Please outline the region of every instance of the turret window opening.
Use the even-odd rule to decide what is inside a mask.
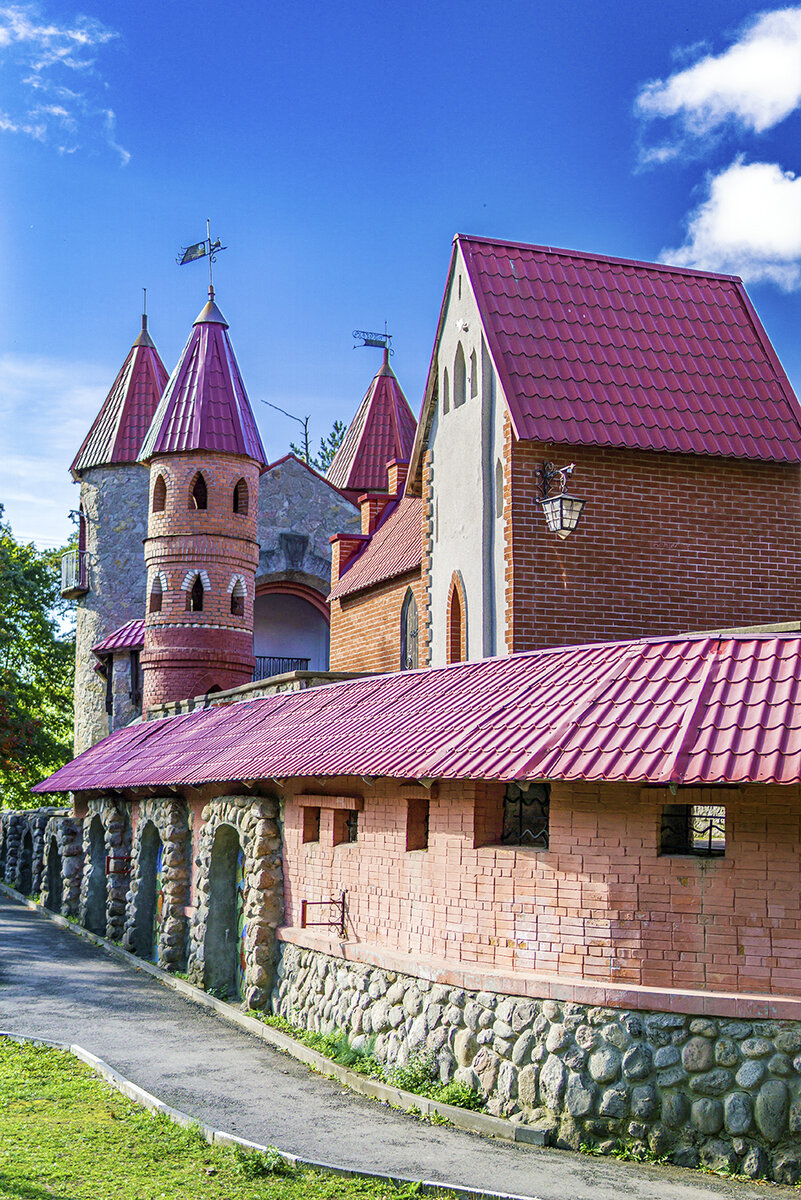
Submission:
[[[190,509],[205,510],[208,508],[208,495],[206,482],[202,473],[198,473],[193,483],[190,496]]]
[[[237,578],[231,593],[231,603],[230,607],[232,615],[241,616],[245,616],[245,604],[246,590],[242,578]]]
[[[186,611],[199,612],[203,611],[204,589],[202,579],[197,574],[190,589],[187,593],[186,607]]]
[[[162,611],[163,593],[163,587],[161,577],[156,575],[152,584],[149,599],[149,612],[154,613]]]
[[[166,504],[166,483],[163,476],[159,475],[155,482],[153,490],[152,512],[161,512],[165,510]]]
[[[464,404],[466,400],[466,365],[464,351],[461,342],[458,343],[454,363],[454,408],[458,407]]]
[[[246,481],[242,477],[235,486],[233,493],[233,513],[241,515],[247,515],[249,507],[249,494]]]

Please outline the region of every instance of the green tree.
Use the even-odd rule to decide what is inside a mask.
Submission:
[[[65,628],[68,608],[60,596],[59,551],[40,551],[32,544],[21,544],[14,537],[9,525],[3,522],[0,505],[0,807],[35,807],[40,801],[30,794],[30,787],[71,757],[73,714],[74,634]]]
[[[290,450],[322,474],[326,473],[333,459],[347,432],[347,426],[339,420],[335,420],[331,431],[327,436],[320,439],[320,447],[316,457],[310,454],[307,459],[305,450],[294,443],[290,443]]]

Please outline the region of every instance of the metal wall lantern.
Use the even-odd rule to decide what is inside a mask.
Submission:
[[[584,500],[566,493],[567,480],[576,467],[573,463],[561,469],[557,468],[550,462],[545,462],[536,471],[541,490],[540,502],[549,530],[564,540],[577,526],[585,504]]]

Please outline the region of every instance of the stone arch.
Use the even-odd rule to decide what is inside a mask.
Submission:
[[[454,361],[454,380],[453,397],[454,409],[464,404],[466,400],[466,365],[464,352],[461,341],[457,345]]]
[[[452,663],[466,661],[467,655],[467,612],[465,591],[461,573],[457,571],[453,573],[450,586],[447,605],[446,634],[446,663]]]
[[[44,905],[60,915],[63,901],[63,865],[61,855],[56,837],[52,835],[46,845],[45,874],[45,888],[43,888],[42,899]]]
[[[146,910],[155,891],[155,878],[150,878],[151,865],[145,862],[151,847],[143,848],[143,839],[148,828],[152,829],[162,845],[161,864],[161,888],[162,902],[156,945],[149,948],[156,951],[156,960],[163,969],[170,971],[182,969],[186,960],[187,928],[186,906],[190,898],[190,862],[191,842],[187,806],[181,798],[154,798],[140,801],[136,830],[132,850],[132,867],[123,945],[131,951],[141,955],[141,938],[152,919]]]
[[[185,594],[185,611],[199,612],[203,611],[205,595],[211,590],[209,575],[205,569],[187,571],[180,588]]]
[[[5,881],[5,876],[7,859],[8,841],[7,830],[8,826],[6,818],[7,814],[0,813],[0,881]]]
[[[83,831],[81,822],[68,814],[61,813],[50,817],[44,830],[45,858],[41,896],[42,903],[53,911],[67,917],[77,918],[80,908],[80,893],[83,870]],[[54,869],[51,865],[54,846],[57,852],[61,871],[61,901],[52,891],[55,881]]]
[[[198,471],[193,478],[190,484],[188,506],[190,510],[206,510],[208,507],[208,490],[205,478],[202,472]]]
[[[130,816],[126,807],[115,799],[99,797],[89,800],[87,817],[84,822],[84,858],[85,868],[81,884],[80,919],[84,926],[112,940],[120,940],[123,934],[130,868],[131,838]]]
[[[134,953],[143,958],[158,962],[158,947],[163,901],[161,882],[163,843],[153,822],[147,819],[138,838],[139,846],[136,875],[138,883],[137,894],[138,901],[134,919]]]
[[[159,474],[154,484],[152,502],[152,512],[162,512],[166,509],[167,486],[163,475]]]
[[[280,836],[277,819],[279,805],[275,799],[262,797],[224,796],[211,801],[204,810],[195,864],[197,869],[197,912],[192,926],[188,974],[190,981],[202,987],[213,973],[206,970],[207,935],[212,907],[216,902],[212,886],[211,867],[217,829],[221,826],[229,826],[237,837],[242,854],[242,918],[243,926],[241,942],[243,976],[242,991],[246,1005],[251,1008],[262,1008],[268,1003],[274,979],[276,956],[275,932],[283,917],[283,879]],[[231,840],[226,834],[219,853],[225,853],[225,839]],[[217,916],[210,919],[213,936]]]

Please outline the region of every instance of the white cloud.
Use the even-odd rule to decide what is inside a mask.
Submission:
[[[78,16],[70,23],[57,24],[46,20],[36,4],[0,4],[0,69],[7,76],[16,77],[6,94],[16,93],[16,109],[0,111],[0,132],[20,134],[51,145],[60,153],[72,153],[100,140],[118,155],[123,166],[131,156],[116,140],[114,114],[103,101],[103,83],[95,69],[99,50],[118,37],[117,33],[91,18]],[[63,82],[66,77],[77,86],[67,87]]]
[[[642,88],[635,102],[637,113],[645,119],[665,118],[672,120],[672,132],[667,143],[643,152],[645,162],[663,162],[681,153],[687,136],[702,137],[712,134],[728,124],[735,124],[751,132],[762,133],[786,118],[801,105],[801,7],[793,6],[758,15],[744,28],[739,37],[726,51],[716,56],[708,54],[692,65],[675,73],[665,80],[652,81]]]
[[[725,170],[709,179],[708,196],[689,217],[687,239],[680,248],[662,250],[660,259],[677,265],[741,275],[746,282],[770,281],[789,291],[801,287],[801,179],[774,163],[746,163],[738,159]]]

